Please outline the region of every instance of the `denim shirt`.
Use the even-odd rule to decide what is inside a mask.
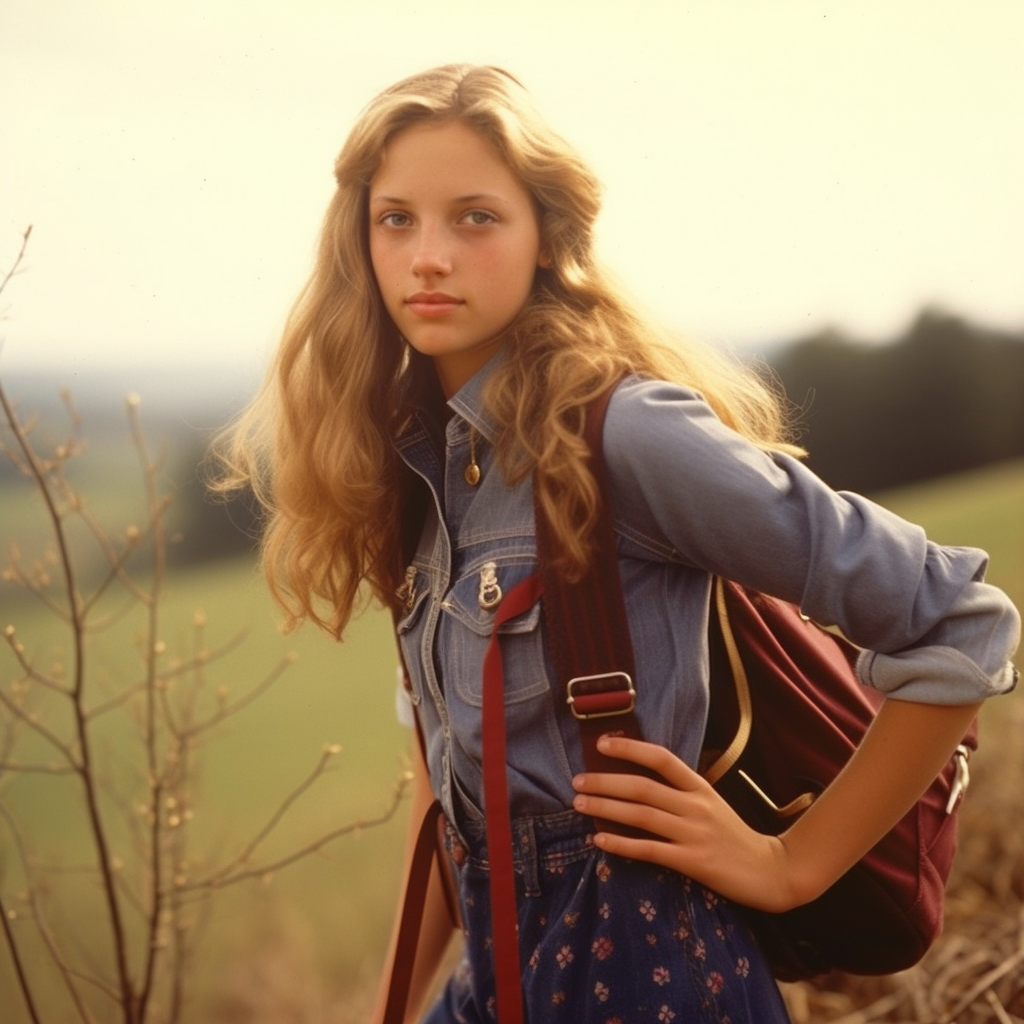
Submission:
[[[864,650],[857,665],[861,680],[900,699],[952,704],[969,703],[1012,688],[1017,672],[1008,661],[1020,638],[1020,617],[1002,592],[982,582],[987,556],[977,549],[941,547],[928,541],[921,530],[858,495],[833,492],[796,459],[765,452],[724,426],[698,394],[676,385],[632,378],[619,385],[608,408],[604,440],[623,589],[635,652],[638,720],[644,738],[668,746],[690,765],[697,763],[708,707],[707,625],[712,573],[798,604],[812,619],[837,625]],[[536,569],[532,484],[529,478],[509,487],[492,455],[497,428],[480,403],[481,389],[496,364],[492,360],[448,402],[452,415],[443,429],[420,413],[396,443],[403,461],[427,482],[432,498],[415,556],[407,572],[397,632],[412,683],[411,697],[425,740],[432,786],[450,820],[482,819],[482,666],[499,598]],[[572,806],[571,777],[584,768],[576,723],[551,685],[552,671],[539,604],[502,627],[509,796],[513,817],[554,813]],[[482,478],[475,487],[466,482],[471,427]]]

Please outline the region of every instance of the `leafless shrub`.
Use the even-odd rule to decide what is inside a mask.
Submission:
[[[39,557],[27,557],[12,541],[2,579],[28,602],[39,603],[62,638],[57,656],[47,653],[49,639],[23,637],[16,621],[2,630],[14,669],[0,683],[0,945],[9,955],[17,990],[5,999],[5,1013],[23,1003],[31,1020],[123,1021],[127,1024],[172,1024],[184,1019],[189,969],[213,893],[236,883],[268,875],[307,856],[340,836],[389,820],[399,805],[407,780],[402,776],[379,819],[345,824],[284,855],[262,859],[261,848],[291,808],[322,776],[340,748],[329,744],[313,759],[309,772],[267,816],[262,827],[214,864],[193,840],[196,768],[205,742],[273,685],[291,660],[288,656],[240,692],[215,683],[210,672],[243,641],[240,636],[216,646],[208,642],[206,615],[196,612],[183,651],[166,642],[162,603],[166,578],[168,496],[160,489],[160,464],[147,447],[136,399],[128,399],[128,423],[140,473],[143,511],[138,522],[113,535],[100,523],[69,469],[83,451],[77,416],[68,396],[69,434],[55,445],[37,440],[38,425],[24,420],[0,383],[1,451],[40,499],[49,543]],[[85,850],[85,863],[46,862],[36,842],[39,791],[26,799],[25,790],[41,779],[64,789],[54,805],[82,817],[81,841],[68,841],[60,856]],[[94,655],[97,639],[115,635],[119,653],[114,660]],[[30,233],[26,231],[16,262],[0,281],[0,293],[21,264]]]

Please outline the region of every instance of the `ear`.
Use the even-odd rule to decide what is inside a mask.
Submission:
[[[538,252],[537,264],[540,268],[547,269],[551,269],[552,265],[552,261],[550,253],[544,247]]]

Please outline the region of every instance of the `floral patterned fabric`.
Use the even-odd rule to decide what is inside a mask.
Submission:
[[[789,1024],[781,996],[752,936],[727,900],[672,871],[607,855],[591,844],[586,819],[571,813],[514,821],[521,964],[526,1015],[531,1024],[565,1021],[574,1024],[749,1024]],[[485,844],[460,837],[449,827],[448,844],[459,891],[466,937],[466,956],[425,1021],[429,1024],[481,1024],[496,1021]]]

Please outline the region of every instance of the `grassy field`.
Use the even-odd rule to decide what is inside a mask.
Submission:
[[[188,651],[198,608],[208,618],[207,641],[212,647],[244,632],[237,649],[210,670],[209,692],[243,693],[291,651],[298,656],[273,688],[212,735],[199,751],[198,789],[190,828],[207,858],[230,858],[315,765],[326,743],[343,747],[331,769],[289,813],[282,828],[254,860],[301,847],[342,824],[375,817],[388,805],[411,740],[394,716],[395,653],[387,616],[371,611],[358,620],[341,646],[307,629],[285,638],[276,628],[276,614],[251,563],[245,560],[174,573],[161,602],[161,635],[171,655]],[[212,895],[190,981],[195,1001],[188,1022],[358,1020],[356,1007],[378,971],[397,888],[405,814],[344,838],[268,879],[243,883]],[[990,578],[1024,605],[1024,465],[1017,462],[883,496],[882,503],[921,523],[940,542],[984,546],[993,556]],[[66,776],[0,776],[0,799],[25,821],[39,859],[71,868],[82,853],[74,848],[82,833],[78,797]],[[95,641],[89,653],[97,694],[139,671],[139,621],[127,620]],[[0,627],[13,622],[32,656],[46,662],[66,656],[50,615],[7,587],[0,591]],[[79,879],[59,893],[68,901],[65,926],[77,945],[102,959],[109,941],[90,886]],[[104,750],[114,785],[131,792],[137,731],[120,716],[106,735]],[[0,1005],[5,1024],[28,1022],[17,1000],[6,952],[0,952]],[[0,835],[0,891],[16,893],[18,871],[5,831]],[[35,531],[33,515],[5,503],[2,532],[8,537]],[[18,674],[8,649],[0,650],[0,686]],[[978,763],[999,755],[983,744]],[[103,511],[119,507],[116,500],[103,498]],[[998,701],[989,713],[1003,714]]]

